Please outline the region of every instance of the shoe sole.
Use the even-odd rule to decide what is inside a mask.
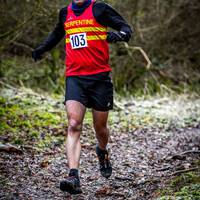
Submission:
[[[80,188],[76,189],[78,188],[74,188],[74,186],[73,186],[69,183],[64,183],[66,184],[62,187],[61,185],[60,188],[63,192],[68,192],[70,194],[75,195],[83,193],[82,192],[82,190]]]
[[[100,170],[101,175],[105,178],[107,179],[111,177],[112,173],[112,168],[107,169],[108,171],[107,172],[103,171]]]
[[[108,179],[112,174],[112,166],[108,169],[106,170],[110,172],[106,173],[106,172],[100,170],[101,175],[105,178]],[[98,160],[99,160],[98,156],[97,147],[95,150]]]

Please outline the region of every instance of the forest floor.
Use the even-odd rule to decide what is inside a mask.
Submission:
[[[29,89],[23,88],[18,89],[12,88],[9,89],[1,88],[0,101],[0,138],[1,144],[11,144],[18,148],[7,152],[1,152],[0,157],[0,199],[13,200],[22,199],[33,200],[89,199],[93,200],[98,199],[121,199],[140,200],[167,199],[200,200],[200,97],[194,96],[179,95],[179,96],[169,95],[165,97],[139,98],[141,99],[129,98],[121,98],[116,96],[116,102],[114,110],[110,114],[109,123],[111,136],[110,137],[109,149],[113,166],[113,176],[108,180],[100,176],[98,169],[98,164],[94,150],[96,142],[92,126],[91,111],[87,112],[85,119],[81,138],[82,148],[80,172],[83,194],[76,196],[71,196],[59,190],[59,182],[67,175],[68,171],[64,145],[66,138],[66,131],[67,126],[65,110],[62,101],[62,97],[51,97],[44,94],[40,95]]]

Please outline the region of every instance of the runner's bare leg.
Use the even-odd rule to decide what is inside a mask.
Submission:
[[[105,112],[97,111],[93,109],[92,111],[93,117],[93,123],[96,135],[96,137],[98,141],[98,145],[100,149],[105,150],[108,143],[109,135],[109,129],[107,127],[107,123],[109,112]]]
[[[68,122],[68,127],[67,138],[66,147],[68,160],[68,164],[70,169],[78,169],[79,167],[80,155],[81,149],[80,136],[82,129],[82,125],[86,109],[84,105],[78,102],[73,100],[70,100],[66,102],[66,107]]]

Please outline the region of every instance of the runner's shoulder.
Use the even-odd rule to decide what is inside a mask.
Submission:
[[[67,13],[68,6],[64,6],[66,7],[61,8],[59,12],[61,16],[62,15],[63,15]]]
[[[107,3],[102,1],[98,1],[98,0],[94,3],[94,7],[98,9],[105,9],[109,7],[112,7]]]
[[[61,8],[59,12],[59,18],[60,22],[64,23],[65,21],[67,16],[68,6],[64,6],[66,7]]]
[[[59,12],[59,15],[62,16],[66,15],[67,14],[67,10],[68,6],[64,6],[66,7],[61,8]]]

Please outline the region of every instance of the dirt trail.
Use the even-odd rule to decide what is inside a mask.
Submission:
[[[29,89],[24,88],[13,90],[9,89],[1,90],[0,97],[3,97],[0,102],[0,118],[1,122],[0,133],[0,139],[4,143],[22,143],[18,146],[23,152],[23,154],[10,154],[1,152],[0,157],[0,199],[5,200],[50,200],[73,199],[101,199],[114,200],[119,199],[142,200],[154,200],[158,195],[158,190],[166,186],[167,181],[183,171],[192,169],[199,172],[200,148],[200,98],[195,96],[186,96],[158,97],[150,99],[138,99],[130,98],[116,101],[116,106],[114,110],[111,114],[110,125],[111,134],[109,146],[113,168],[113,176],[108,180],[102,178],[98,170],[98,164],[94,150],[96,142],[91,125],[91,118],[88,114],[84,123],[83,132],[81,137],[82,145],[82,150],[80,171],[83,194],[75,197],[71,197],[59,190],[59,181],[68,174],[67,163],[64,146],[65,137],[63,134],[65,125],[66,127],[65,114],[62,102],[62,98],[56,100],[47,95],[46,96],[38,94]],[[184,152],[188,153],[180,155]]]
[[[199,158],[199,154],[189,154],[178,159],[174,158],[170,160],[170,156],[172,156],[188,150],[200,150],[200,128],[187,128],[179,130],[169,130],[168,132],[154,129],[137,129],[132,132],[116,132],[111,128],[111,142],[109,146],[114,170],[112,177],[108,181],[101,177],[98,171],[98,167],[96,157],[94,151],[94,144],[90,145],[87,141],[88,134],[93,138],[91,129],[88,126],[83,129],[82,139],[83,147],[81,161],[81,181],[84,194],[75,197],[71,197],[67,194],[63,193],[59,190],[59,180],[63,179],[67,173],[66,162],[63,146],[61,147],[56,145],[46,152],[38,153],[31,148],[26,148],[23,155],[1,153],[0,160],[0,179],[1,183],[0,192],[0,199],[4,199],[8,200],[15,199],[53,200],[70,199],[113,199],[148,200],[155,199],[156,194],[155,191],[164,186],[166,181],[170,178],[175,171],[192,167],[192,163]]]

